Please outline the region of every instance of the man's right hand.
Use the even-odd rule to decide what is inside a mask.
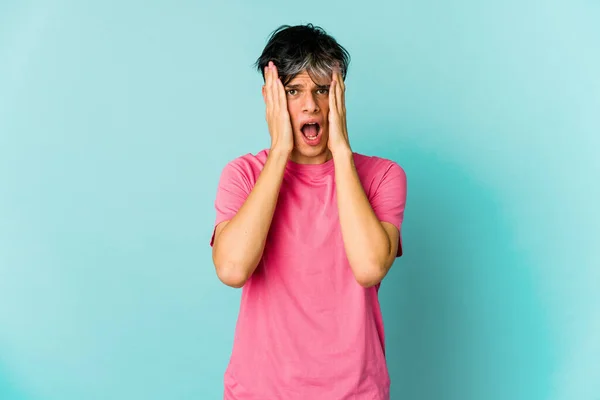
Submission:
[[[279,78],[277,68],[270,60],[268,64],[265,68],[265,84],[263,88],[263,95],[266,105],[266,119],[271,138],[271,150],[278,151],[290,155],[294,146],[294,140],[290,117],[287,106],[287,102],[285,90],[283,84]]]

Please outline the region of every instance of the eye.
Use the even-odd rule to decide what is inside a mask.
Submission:
[[[318,89],[317,92],[319,94],[328,94],[329,90],[329,89],[324,88],[322,89]]]
[[[289,89],[291,90],[287,90],[287,94],[288,94],[292,96],[296,95],[297,91],[296,89]]]

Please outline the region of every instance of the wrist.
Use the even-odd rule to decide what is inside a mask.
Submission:
[[[351,159],[353,155],[353,153],[349,145],[345,144],[331,149],[330,150],[334,159]]]
[[[268,158],[271,158],[275,160],[286,161],[290,158],[292,151],[292,149],[288,150],[277,146],[272,146],[269,151],[268,156]]]

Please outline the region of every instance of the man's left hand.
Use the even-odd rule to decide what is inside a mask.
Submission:
[[[329,112],[328,116],[329,130],[328,147],[333,155],[345,153],[351,151],[348,136],[346,120],[345,95],[345,85],[341,74],[339,70],[334,70],[332,74],[332,79],[329,90]]]

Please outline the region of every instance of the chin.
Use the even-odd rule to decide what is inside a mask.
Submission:
[[[296,138],[296,144],[294,148],[295,157],[294,158],[298,161],[302,163],[319,163],[327,161],[329,153],[327,145],[327,135],[323,135],[321,142],[318,145],[312,146],[306,143],[303,138],[301,132]]]

